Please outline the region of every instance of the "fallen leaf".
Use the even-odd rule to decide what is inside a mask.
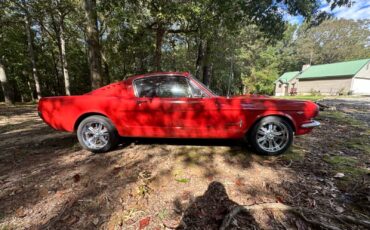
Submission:
[[[214,177],[212,176],[207,176],[207,178],[209,181],[213,181],[214,179]]]
[[[93,219],[93,223],[95,226],[98,225],[99,221],[99,218],[97,217]]]
[[[141,220],[140,219],[139,225],[139,229],[141,230],[148,226],[150,222],[150,217],[147,217],[145,218]]]
[[[65,193],[64,191],[57,191],[55,195],[59,198],[63,197]]]
[[[186,183],[190,182],[190,179],[186,178],[178,178],[180,179],[175,179],[176,181],[182,183]]]
[[[173,220],[164,220],[162,221],[164,225],[168,228],[172,229],[176,229],[176,228],[179,224],[177,221]]]
[[[123,167],[114,167],[112,171],[113,176],[114,175],[117,175],[120,171],[122,168]]]
[[[239,186],[243,186],[244,184],[242,179],[240,178],[239,178],[235,180],[235,185]]]
[[[47,196],[49,191],[48,190],[47,188],[43,187],[41,188],[40,188],[39,192],[39,196],[42,197],[43,197]]]
[[[68,225],[72,225],[78,222],[79,220],[80,219],[76,216],[69,216],[66,220],[66,221]]]
[[[18,218],[22,218],[26,216],[26,213],[23,207],[21,207],[16,210],[16,215]]]
[[[336,178],[341,178],[345,176],[344,173],[338,173],[333,177]]]
[[[80,181],[81,177],[79,174],[75,174],[73,177],[74,182],[76,183]]]
[[[339,213],[343,213],[344,212],[344,208],[343,208],[339,206],[335,206],[336,211]]]
[[[276,201],[280,203],[283,203],[283,198],[280,196],[276,196]]]
[[[184,191],[181,196],[181,199],[184,200],[189,200],[191,196],[191,192],[189,191]]]

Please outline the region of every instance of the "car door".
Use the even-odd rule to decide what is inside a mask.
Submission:
[[[202,90],[192,78],[187,78],[189,86],[191,92],[189,97],[182,99],[181,103],[174,105],[174,131],[178,137],[199,138],[220,138],[240,136],[241,128],[240,109],[231,103],[227,98],[209,95],[208,93]]]
[[[132,129],[130,131],[133,136],[162,137],[196,137],[198,133],[193,131],[197,128],[196,120],[193,118],[195,109],[198,113],[201,109],[203,102],[200,98],[192,98],[193,96],[189,82],[185,76],[169,75],[162,76],[151,76],[134,80],[133,84],[135,89],[135,104],[133,119],[129,123],[133,125]]]
[[[187,78],[183,76],[166,76],[162,78],[161,77],[157,85],[156,98],[158,105],[160,109],[159,111],[160,115],[165,122],[164,123],[168,132],[166,137],[182,137],[181,132],[186,124],[186,116],[183,116],[184,112],[188,110],[189,99],[191,96],[191,90],[190,90]]]
[[[130,102],[130,106],[126,105],[122,107],[127,107],[123,122],[127,127],[127,132],[129,136],[150,137],[164,137],[171,134],[169,128],[172,126],[169,124],[171,115],[169,110],[163,107],[160,100],[157,95],[157,89],[163,76],[147,76],[147,77],[135,79],[132,83],[134,94],[134,98]],[[164,111],[168,111],[165,114]]]

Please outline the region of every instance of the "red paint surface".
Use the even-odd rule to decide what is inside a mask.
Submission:
[[[306,101],[276,99],[263,96],[240,96],[228,98],[216,96],[196,82],[192,78],[188,73],[170,73],[155,73],[135,76],[123,81],[105,86],[84,95],[71,96],[48,97],[40,99],[38,109],[41,116],[46,123],[55,129],[71,132],[75,131],[82,117],[92,114],[100,114],[109,118],[115,126],[121,136],[142,137],[207,138],[242,138],[257,120],[265,116],[274,115],[285,117],[293,124],[296,136],[310,132],[312,128],[301,128],[302,124],[310,122],[318,113],[318,106],[312,102]],[[205,91],[208,97],[202,98],[139,98],[135,96],[132,83],[134,79],[159,75],[172,75],[187,77]]]

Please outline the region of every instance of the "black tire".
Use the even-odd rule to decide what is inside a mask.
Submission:
[[[284,119],[280,117],[274,116],[270,116],[262,118],[258,123],[253,126],[247,137],[248,141],[256,152],[262,155],[271,155],[269,156],[278,155],[284,153],[291,145],[294,138],[294,134],[293,129],[290,123]],[[284,133],[283,136],[277,135],[267,136],[268,134],[263,135],[261,132],[265,132],[267,125],[268,129],[270,124],[276,125],[276,129],[282,129],[279,131],[273,131],[276,133]],[[270,145],[270,140],[273,141],[272,145],[274,149],[269,150],[265,148],[268,148]],[[258,140],[262,140],[263,143],[259,143]],[[281,146],[278,144],[281,140]],[[282,148],[275,147],[279,145]],[[267,144],[269,146],[263,146]],[[283,137],[285,137],[283,142]],[[268,142],[263,142],[265,140]],[[262,138],[265,137],[265,139]],[[273,138],[273,140],[270,139]]]
[[[94,153],[101,153],[106,152],[116,147],[119,141],[119,137],[118,133],[116,129],[109,119],[103,116],[97,115],[92,115],[82,120],[78,126],[77,132],[77,136],[80,144],[83,148],[88,150]],[[94,124],[98,127],[99,124],[101,124],[103,128],[104,134],[100,136],[95,137],[93,133],[89,133],[96,138],[98,138],[101,143],[100,145],[94,145],[94,146],[87,144],[91,142],[87,141],[88,134],[83,134],[87,132],[87,128]],[[101,136],[107,143],[100,141],[100,140]],[[100,134],[95,135],[101,135]]]

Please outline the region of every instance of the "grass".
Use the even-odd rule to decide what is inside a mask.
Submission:
[[[355,149],[364,152],[362,153],[370,154],[370,144],[369,139],[370,133],[370,129],[368,129],[365,123],[354,118],[349,115],[342,112],[336,111],[322,111],[324,112],[320,112],[320,116],[319,119],[330,119],[335,120],[338,124],[339,125],[349,125],[358,129],[358,134],[354,137],[349,138],[345,140],[338,140],[338,144],[341,144],[348,148],[353,149]]]
[[[329,118],[334,120],[338,122],[339,126],[342,122],[342,124],[347,124],[353,126],[364,126],[364,123],[354,118],[349,115],[339,111],[321,111],[320,114],[321,119],[325,119]]]
[[[282,156],[283,159],[290,161],[300,161],[304,159],[306,153],[303,148],[302,148],[298,146],[294,145],[293,147],[288,150],[288,152],[284,153]]]
[[[309,95],[298,95],[296,96],[275,96],[275,98],[285,99],[298,100],[310,100],[314,101],[319,100],[325,98],[325,96],[317,95],[313,96]]]
[[[370,149],[369,136],[367,135],[363,136],[359,136],[350,140],[349,140],[344,143],[346,147],[359,150],[366,154],[370,154]]]
[[[370,172],[364,167],[364,163],[370,154],[370,144],[369,140],[370,132],[367,125],[363,122],[354,118],[348,114],[338,111],[322,111],[320,115],[319,119],[324,120],[332,120],[339,126],[346,126],[355,131],[355,135],[344,135],[344,138],[335,139],[336,141],[332,147],[336,148],[347,149],[347,151],[352,152],[352,156],[344,156],[340,155],[332,156],[324,156],[323,159],[330,167],[330,172],[331,170],[334,176],[337,173],[344,173],[344,177],[337,180],[337,185],[343,189],[346,189],[352,186],[364,176]]]
[[[335,172],[340,172],[345,174],[345,177],[342,179],[346,182],[351,182],[362,176],[367,174],[369,172],[365,169],[360,167],[361,163],[358,159],[353,157],[347,156],[324,156],[323,160],[327,163],[330,164]]]
[[[310,100],[314,101],[324,99],[330,99],[345,98],[358,97],[356,96],[333,96],[315,95],[298,95],[294,96],[274,96],[272,97],[285,99],[300,100]]]

